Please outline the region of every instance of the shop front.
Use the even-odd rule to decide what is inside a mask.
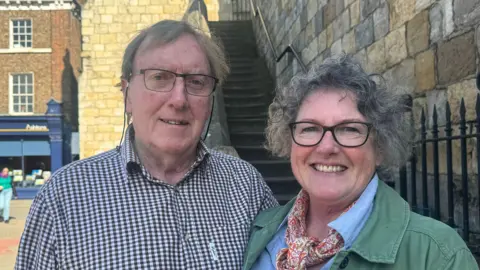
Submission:
[[[39,187],[45,183],[49,178],[51,174],[64,165],[71,162],[70,137],[70,129],[64,122],[61,108],[61,104],[51,99],[48,103],[47,113],[44,115],[16,116],[0,116],[0,168],[7,167],[10,169],[15,184],[17,188],[19,198],[30,198],[37,192]]]

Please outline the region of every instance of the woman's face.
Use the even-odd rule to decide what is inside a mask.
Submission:
[[[335,206],[350,203],[359,197],[370,181],[375,172],[376,165],[378,165],[378,158],[375,151],[373,141],[373,134],[371,134],[365,144],[352,148],[343,147],[335,141],[331,132],[326,132],[318,145],[307,147],[298,145],[292,140],[291,157],[291,164],[294,175],[301,185],[308,193],[311,198],[326,205]],[[340,91],[336,89],[322,89],[314,92],[307,97],[302,104],[295,122],[304,121],[312,122],[322,126],[332,126],[347,121],[367,122],[365,118],[358,110],[354,95],[347,91]]]
[[[8,175],[9,170],[7,169],[9,168],[3,168],[2,173],[2,175]]]

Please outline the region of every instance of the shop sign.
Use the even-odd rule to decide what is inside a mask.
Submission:
[[[45,125],[33,125],[27,124],[25,129],[29,131],[49,131],[48,127]]]

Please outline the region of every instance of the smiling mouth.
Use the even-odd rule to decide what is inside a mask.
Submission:
[[[180,125],[180,126],[184,125],[188,125],[188,122],[183,121],[171,120],[160,119],[160,121],[161,121],[167,124],[172,125]]]
[[[326,172],[330,173],[341,172],[345,171],[347,168],[348,167],[337,165],[329,165],[315,164],[310,165],[317,171],[322,172]]]

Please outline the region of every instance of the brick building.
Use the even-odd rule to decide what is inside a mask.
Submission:
[[[0,0],[0,101],[0,165],[23,171],[25,176],[35,169],[52,171],[71,161],[72,154],[78,154],[77,146],[72,148],[72,133],[76,137],[78,129],[78,78],[81,71],[81,26],[80,13],[82,1],[72,0],[54,0],[18,1]]]

